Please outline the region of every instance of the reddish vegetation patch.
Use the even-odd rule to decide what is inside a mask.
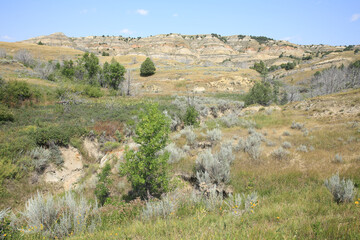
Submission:
[[[114,135],[117,129],[120,132],[122,132],[123,128],[123,123],[115,121],[98,121],[94,126],[94,131],[98,134],[100,134],[105,131],[106,132],[106,136],[109,136],[114,137]]]

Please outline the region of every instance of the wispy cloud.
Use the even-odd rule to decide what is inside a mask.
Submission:
[[[96,8],[93,8],[89,9],[84,9],[80,10],[80,14],[86,14],[95,13],[96,12]]]
[[[135,32],[130,30],[126,28],[125,28],[120,31],[122,34],[131,35],[135,33]]]
[[[0,39],[5,40],[12,40],[12,37],[11,37],[7,35],[4,35],[0,37]]]
[[[179,13],[175,13],[171,16],[176,17],[180,16],[177,14]]]
[[[285,37],[280,40],[289,41],[293,39],[294,39],[294,37],[288,36],[289,37]]]
[[[137,9],[136,12],[137,13],[144,16],[147,15],[148,15],[149,11],[144,9]]]
[[[354,14],[353,14],[350,20],[352,22],[356,21],[360,18],[360,14],[358,13]]]

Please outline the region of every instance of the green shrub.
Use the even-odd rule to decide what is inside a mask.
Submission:
[[[118,142],[107,142],[101,147],[101,151],[106,152],[112,151],[113,150],[119,147],[120,145],[120,143]]]
[[[146,58],[146,60],[141,64],[140,73],[141,76],[150,76],[154,74],[156,70],[155,66],[154,65],[154,64],[150,58]]]
[[[80,136],[86,133],[85,129],[81,127],[66,125],[61,125],[59,126],[50,126],[36,129],[33,135],[33,137],[35,140],[36,144],[40,145],[41,146],[49,146],[51,142],[57,145],[67,146],[70,142],[70,138],[76,136]]]
[[[14,116],[12,112],[5,106],[1,104],[0,105],[0,122],[5,121],[14,121]]]
[[[103,96],[103,94],[102,90],[98,87],[93,86],[89,85],[86,85],[84,89],[84,92],[86,96],[93,98],[98,98]]]
[[[2,94],[0,94],[4,103],[9,106],[16,106],[20,104],[23,101],[31,99],[32,95],[32,92],[30,87],[28,83],[20,81],[11,81],[7,83],[1,88],[2,90]]]
[[[104,205],[110,194],[110,192],[107,186],[107,184],[111,183],[111,182],[108,178],[109,174],[110,176],[111,167],[109,163],[106,163],[106,164],[102,170],[98,175],[98,183],[96,186],[95,191],[95,195],[97,198],[101,206]]]
[[[184,124],[188,126],[191,125],[197,125],[199,124],[198,120],[199,114],[197,110],[196,110],[194,106],[191,106],[189,105],[186,111],[184,118]]]

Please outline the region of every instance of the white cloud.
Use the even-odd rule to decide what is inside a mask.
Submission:
[[[132,31],[126,28],[125,28],[120,31],[120,32],[127,35],[131,35],[135,32],[133,31]]]
[[[147,15],[148,15],[149,11],[148,10],[140,9],[139,9],[135,11],[137,12],[137,13],[144,16]]]
[[[175,13],[171,16],[176,17],[180,16],[176,13]]]
[[[280,40],[289,41],[295,38],[293,37],[292,37],[288,36],[290,37],[285,37]]]
[[[83,9],[80,11],[80,15],[81,14],[95,13],[96,12],[96,8],[91,8],[93,9]]]
[[[360,18],[360,14],[358,13],[354,14],[353,14],[350,21],[352,22],[356,21]]]
[[[7,35],[4,35],[0,37],[1,39],[6,40],[10,40],[13,38]]]

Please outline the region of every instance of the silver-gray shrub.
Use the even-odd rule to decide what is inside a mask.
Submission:
[[[51,238],[63,238],[67,236],[71,233],[76,234],[88,231],[94,231],[95,227],[99,225],[101,221],[96,202],[93,207],[83,196],[76,198],[72,192],[66,192],[63,197],[57,198],[49,194],[45,195],[38,192],[38,193],[27,201],[25,207],[24,211],[20,213],[20,218],[18,222],[25,225],[27,229],[32,229],[31,233],[36,232],[40,232],[44,235]],[[25,230],[25,234],[31,231]]]
[[[284,131],[282,135],[285,136],[290,136],[291,135],[288,131]]]
[[[41,147],[37,147],[32,150],[31,150],[29,154],[32,159],[32,164],[37,172],[40,173],[46,168],[50,161],[51,157],[51,151],[45,148]]]
[[[326,179],[324,184],[333,196],[334,199],[337,203],[350,202],[352,201],[356,193],[355,187],[353,183],[350,179],[345,180],[344,178],[342,179],[341,180],[338,173],[332,176],[328,179]]]
[[[216,157],[219,162],[227,162],[230,164],[234,161],[235,157],[235,156],[233,153],[233,147],[231,142],[229,141],[224,143],[223,143],[220,148],[219,152],[216,153]]]
[[[254,132],[248,136],[245,142],[244,149],[244,151],[248,153],[250,157],[254,160],[258,160],[260,158],[261,152],[261,144],[265,139],[261,133]]]
[[[307,146],[305,145],[300,145],[296,150],[300,152],[308,152]]]
[[[257,205],[257,199],[258,197],[256,192],[253,192],[248,195],[242,194],[235,194],[235,196],[231,195],[230,195],[228,199],[225,200],[225,203],[228,209],[229,213],[236,216],[240,216],[246,212],[249,212],[255,208],[253,207]]]
[[[193,147],[196,143],[196,135],[191,126],[187,126],[182,130],[179,132],[183,135],[185,135],[186,139],[188,145]]]
[[[205,207],[208,211],[213,211],[223,204],[223,196],[222,194],[217,192],[216,186],[211,187],[208,192],[206,195],[205,194],[203,200]]]
[[[292,146],[290,142],[289,142],[286,141],[282,143],[282,147],[285,149],[290,149]]]
[[[220,118],[220,120],[225,126],[229,128],[235,126],[239,125],[240,122],[239,119],[238,115],[236,113],[233,113],[226,115]]]
[[[256,126],[256,122],[252,120],[242,119],[240,119],[239,122],[239,126],[243,127],[244,128],[254,128]]]
[[[343,163],[343,159],[341,155],[337,153],[334,157],[334,160],[333,158],[332,162],[337,163]]]
[[[199,184],[206,184],[208,188],[213,186],[211,185],[219,185],[224,183],[228,183],[230,180],[230,164],[228,160],[218,159],[217,153],[213,155],[209,149],[207,149],[198,155],[196,162],[196,177]]]
[[[277,148],[279,149],[274,150],[271,154],[275,159],[280,160],[287,159],[290,153],[290,152],[286,150],[282,147]]]
[[[4,220],[3,219],[8,215],[10,209],[8,208],[6,209],[0,210],[0,222]]]
[[[29,51],[25,49],[20,49],[22,50],[19,50],[15,53],[14,58],[15,59],[20,62],[24,64],[26,66],[31,66],[34,62],[33,56],[32,55]]]
[[[254,160],[258,160],[260,158],[261,152],[261,145],[262,141],[266,141],[265,140],[264,136],[260,133],[259,133],[252,129],[248,129],[250,134],[245,140],[244,138],[240,138],[237,145],[235,146],[235,150],[238,151],[242,151],[248,153],[250,157]]]
[[[172,199],[169,195],[166,195],[159,200],[150,200],[146,201],[145,206],[142,211],[142,217],[146,219],[149,219],[159,217],[165,218],[171,214],[175,212],[178,206],[176,199]]]
[[[245,211],[249,211],[251,210],[253,205],[257,203],[258,197],[257,192],[253,192],[251,193],[245,197],[244,195],[245,201]]]
[[[216,128],[212,130],[208,130],[206,134],[209,141],[213,144],[221,140],[222,138],[222,133],[220,129]]]
[[[291,129],[295,129],[300,130],[304,128],[304,124],[296,122],[292,122]]]
[[[166,150],[169,154],[168,164],[169,163],[174,163],[178,162],[183,158],[187,155],[186,154],[183,149],[177,147],[175,143],[171,143],[165,147],[164,150],[165,152]]]

